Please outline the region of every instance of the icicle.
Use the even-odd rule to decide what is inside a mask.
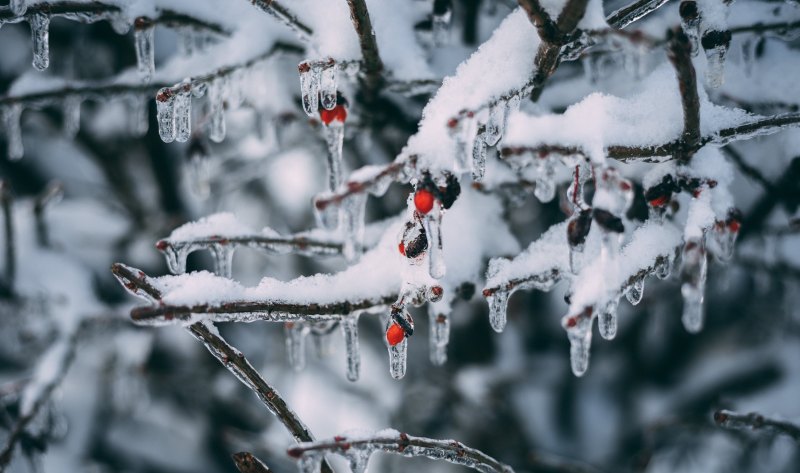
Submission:
[[[474,181],[479,182],[483,179],[485,172],[487,152],[487,144],[484,140],[484,134],[479,132],[473,141],[472,158],[472,176]]]
[[[157,119],[160,137],[165,143],[169,143],[175,140],[176,136],[176,118],[175,114],[176,96],[169,87],[160,90],[156,97],[157,111]]]
[[[318,358],[324,358],[329,356],[333,353],[332,338],[330,332],[334,327],[334,322],[322,322],[324,323],[317,324],[312,332],[315,353]]]
[[[27,10],[27,0],[9,0],[9,8],[13,14],[19,16],[24,15]]]
[[[645,282],[645,277],[643,276],[634,280],[633,284],[630,286],[626,292],[626,298],[631,305],[637,305],[642,300]]]
[[[450,32],[450,27],[452,12],[448,9],[444,14],[434,14],[432,17],[432,26],[434,45],[440,46],[449,44]]]
[[[232,262],[235,251],[235,247],[228,244],[212,244],[209,248],[214,258],[214,272],[218,275],[227,278],[231,278],[232,274]]]
[[[49,25],[50,19],[49,14],[38,12],[29,16],[33,46],[33,67],[40,71],[46,70],[49,65]]]
[[[218,143],[224,140],[226,133],[226,125],[224,112],[225,90],[227,83],[225,79],[218,78],[213,80],[210,84],[208,94],[208,99],[210,106],[210,116],[208,134],[210,140]]]
[[[741,52],[745,76],[749,78],[753,76],[754,64],[756,60],[756,51],[761,39],[760,36],[749,35],[741,42]]]
[[[550,201],[554,198],[556,193],[554,159],[548,155],[544,155],[534,159],[535,179],[535,183],[534,194],[540,202],[545,203]]]
[[[562,325],[566,328],[570,345],[570,355],[571,367],[574,375],[579,377],[583,375],[588,368],[592,335],[592,318],[590,314],[585,313],[577,316],[569,316],[562,318]]]
[[[304,322],[285,322],[286,346],[289,364],[294,371],[301,371],[305,366],[306,361],[305,356],[305,339],[309,331],[308,327]]]
[[[24,151],[22,138],[21,121],[22,105],[18,103],[14,103],[4,107],[2,111],[3,121],[7,143],[7,152],[10,160],[17,160],[23,157]]]
[[[619,297],[612,297],[601,309],[598,318],[598,325],[600,334],[603,339],[610,340],[615,339],[617,332],[617,311],[619,303]]]
[[[68,96],[62,101],[63,119],[63,130],[65,135],[69,138],[74,138],[78,133],[80,126],[81,99],[76,96]]]
[[[708,85],[712,88],[717,88],[721,86],[724,80],[724,65],[731,39],[731,35],[730,31],[718,31],[714,30],[704,33],[701,43],[705,51],[707,61],[706,80]]]
[[[323,459],[323,455],[321,453],[313,451],[309,451],[302,454],[298,461],[298,467],[300,473],[320,473],[321,464]]]
[[[657,261],[655,268],[655,273],[658,278],[662,280],[669,278],[671,271],[671,266],[672,264],[669,258],[665,258]]]
[[[503,134],[507,112],[507,106],[505,101],[499,100],[498,102],[491,106],[488,119],[485,125],[485,130],[483,136],[485,143],[490,146],[495,146],[499,141]]]
[[[439,205],[434,204],[433,210],[426,215],[424,220],[428,243],[429,271],[430,276],[435,279],[439,279],[443,278],[446,272],[446,267],[442,245],[441,224],[444,211]]]
[[[369,460],[372,453],[372,448],[368,446],[351,446],[347,451],[345,455],[348,460],[352,473],[364,473],[366,472]]]
[[[390,360],[390,373],[393,379],[400,379],[404,377],[406,371],[407,357],[407,351],[408,337],[404,337],[401,341],[394,346],[387,344]],[[392,318],[388,317],[384,325],[385,333],[394,322]],[[405,314],[407,319],[409,314]]]
[[[321,71],[320,80],[320,96],[321,104],[324,109],[331,110],[337,105],[337,70],[335,62],[331,59],[326,67]]]
[[[682,282],[681,291],[683,298],[683,306],[682,321],[686,330],[691,333],[698,333],[703,327],[703,307],[707,269],[707,255],[701,241],[690,241],[684,246],[682,258]]]
[[[138,73],[143,83],[148,83],[151,81],[155,71],[154,36],[155,25],[151,22],[147,21],[137,21],[134,30],[134,39]]]
[[[162,250],[164,254],[170,272],[177,275],[185,273],[186,267],[186,262],[189,252],[189,247],[185,245],[169,244]]]
[[[601,77],[602,56],[599,54],[587,54],[582,61],[585,75],[590,84],[597,84]]]
[[[354,382],[358,380],[360,371],[360,357],[358,333],[358,323],[359,313],[352,313],[342,318],[341,325],[345,340],[347,359],[347,380]]]
[[[314,117],[318,114],[319,94],[321,68],[317,63],[302,62],[299,67],[300,74],[301,92],[303,107],[307,115]]]
[[[429,304],[428,309],[430,332],[429,339],[430,359],[433,364],[439,366],[443,365],[447,359],[447,347],[449,340],[450,326],[449,317],[445,314],[438,313],[433,304]]]
[[[192,98],[190,90],[181,90],[177,95],[175,99],[174,109],[175,121],[175,141],[180,142],[187,142],[191,135],[191,104]]]
[[[194,154],[189,157],[189,168],[188,173],[190,177],[191,191],[199,198],[203,200],[207,199],[210,194],[211,188],[210,182],[211,178],[210,167],[210,157],[198,154]]]
[[[345,198],[342,202],[339,216],[340,222],[340,230],[344,239],[342,252],[347,261],[353,261],[361,254],[365,225],[365,210],[367,197],[366,193],[358,193]]]
[[[135,96],[130,101],[131,111],[128,118],[129,120],[129,129],[132,136],[140,137],[146,135],[149,128],[149,119],[148,100],[144,97]]]
[[[471,171],[474,160],[467,149],[468,145],[468,136],[472,125],[472,121],[462,117],[461,120],[451,119],[448,123],[448,132],[450,136],[455,142],[455,170],[459,173]],[[472,151],[474,155],[474,143]]]
[[[716,222],[711,233],[712,252],[722,261],[728,261],[732,257],[734,249],[735,242],[737,238],[740,226],[738,218],[730,217],[725,221],[720,221]]]
[[[344,123],[337,121],[333,121],[328,125],[323,127],[323,131],[328,149],[327,157],[328,161],[328,176],[329,190],[332,192],[336,190],[341,183],[342,177],[342,154],[344,134]]]
[[[239,107],[244,100],[245,77],[245,71],[241,69],[234,69],[229,75],[227,79],[227,84],[228,90],[226,99],[229,109],[234,109]]]
[[[495,331],[499,333],[504,330],[507,320],[507,310],[508,300],[511,295],[509,291],[499,289],[488,297],[490,324]]]

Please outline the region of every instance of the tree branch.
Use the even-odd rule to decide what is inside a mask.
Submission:
[[[329,205],[338,205],[347,198],[354,195],[366,192],[372,192],[378,189],[383,188],[387,180],[395,181],[402,180],[400,177],[405,175],[409,169],[415,169],[417,160],[416,156],[410,156],[406,158],[402,158],[384,166],[381,170],[372,174],[368,178],[350,180],[342,185],[336,192],[322,194],[315,197],[314,202],[316,209],[321,211],[326,209]]]
[[[797,442],[800,442],[800,426],[786,421],[782,421],[766,417],[758,413],[753,412],[748,414],[742,414],[727,410],[719,410],[714,413],[713,418],[716,424],[721,427],[738,430],[743,430],[748,428],[754,430],[766,430],[789,436]]]
[[[678,156],[679,160],[685,163],[689,161],[696,150],[700,139],[700,109],[699,96],[697,90],[696,74],[691,58],[691,44],[689,39],[679,26],[670,31],[671,39],[666,53],[676,71],[682,103],[684,119],[684,126],[681,138],[681,144],[685,147],[685,151]]]
[[[270,473],[271,471],[267,466],[252,454],[248,452],[240,452],[232,455],[232,458],[238,470],[242,473]]]
[[[380,57],[377,44],[368,9],[364,0],[346,0],[349,7],[351,20],[358,37],[364,65],[364,91],[366,100],[370,102],[374,100],[384,82],[382,73],[384,67]]]
[[[468,447],[456,440],[440,440],[413,436],[403,433],[399,433],[395,436],[389,435],[377,435],[372,437],[356,438],[351,439],[343,436],[338,436],[328,440],[301,444],[291,448],[287,452],[290,456],[299,459],[304,455],[313,452],[345,455],[350,451],[361,450],[369,454],[376,450],[412,457],[420,456],[466,466],[482,472],[491,471],[499,473],[513,473],[513,468],[476,449]]]
[[[310,27],[299,21],[294,13],[276,0],[249,0],[251,4],[263,11],[271,15],[295,31],[302,39],[307,41],[313,32]]]

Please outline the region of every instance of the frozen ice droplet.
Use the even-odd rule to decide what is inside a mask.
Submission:
[[[3,125],[4,125],[7,144],[7,151],[9,159],[13,160],[17,160],[23,157],[24,151],[22,137],[21,123],[22,105],[18,103],[14,103],[3,107],[2,112]]]
[[[630,286],[626,292],[626,298],[630,304],[635,305],[639,304],[643,297],[644,288],[645,282],[645,277],[643,276],[634,280],[633,284]]]
[[[473,142],[472,155],[472,177],[476,182],[480,182],[483,178],[485,173],[487,153],[487,144],[484,140],[483,133],[479,133],[475,138]]]
[[[575,316],[567,316],[561,323],[567,327],[567,332],[570,345],[570,355],[571,367],[574,375],[579,377],[583,375],[588,368],[592,335],[592,316],[585,314]]]
[[[444,256],[442,238],[442,219],[443,211],[440,206],[435,204],[433,210],[426,215],[424,220],[428,243],[429,271],[430,276],[435,279],[440,279],[444,277],[446,272],[446,266]]]
[[[598,326],[600,334],[603,339],[610,340],[614,339],[616,337],[618,324],[617,321],[617,312],[619,303],[619,299],[616,297],[612,297],[601,309],[598,318]]]
[[[50,18],[47,13],[38,12],[28,16],[30,24],[33,47],[33,67],[40,71],[46,70],[49,65],[49,28]]]
[[[155,25],[151,22],[136,22],[134,30],[134,39],[138,73],[143,83],[150,83],[155,71],[154,52],[154,35]]]
[[[434,44],[438,46],[446,45],[449,43],[450,35],[450,28],[452,12],[448,10],[444,13],[432,15],[432,25]]]
[[[344,123],[338,121],[334,121],[328,125],[323,127],[323,131],[327,145],[328,175],[329,191],[335,191],[341,183],[342,177],[342,155],[344,135]]]
[[[358,333],[358,313],[346,315],[342,320],[341,325],[345,340],[347,364],[347,379],[354,382],[358,380],[360,371],[360,355]]]
[[[342,252],[347,261],[353,261],[359,257],[363,248],[363,244],[365,225],[365,212],[367,196],[366,193],[359,193],[348,196],[343,200],[341,205],[339,229],[344,239]]]
[[[19,16],[24,15],[27,10],[27,0],[9,0],[9,8],[13,14]]]
[[[80,128],[81,97],[73,95],[65,97],[62,103],[63,117],[63,126],[64,134],[69,138],[74,138],[77,134]]]
[[[187,142],[191,135],[191,108],[192,96],[190,90],[182,90],[176,95],[174,107],[175,123],[175,140],[179,142]]]
[[[318,64],[309,62],[304,62],[299,65],[300,77],[301,93],[303,108],[307,115],[313,117],[317,115],[319,102],[319,91],[321,75],[321,69]]]
[[[336,64],[330,59],[330,64],[325,66],[320,73],[320,98],[321,104],[324,109],[331,110],[337,105],[337,71]]]
[[[707,253],[702,245],[702,241],[688,241],[684,247],[682,257],[681,280],[682,280],[681,291],[683,298],[683,304],[682,321],[686,330],[691,333],[698,333],[702,328],[703,324],[704,300],[707,271]]]
[[[319,473],[323,457],[321,453],[313,451],[308,452],[304,452],[298,460],[299,473]]]
[[[706,76],[706,81],[710,88],[718,88],[723,84],[724,78],[724,66],[728,48],[720,46],[714,48],[706,50],[707,65]]]
[[[549,156],[536,158],[535,163],[535,183],[534,194],[540,202],[545,203],[551,201],[555,196],[556,191],[555,180],[555,171],[553,158]]]
[[[168,87],[160,90],[156,97],[157,111],[157,119],[160,138],[166,143],[169,143],[175,140],[176,136],[176,115],[175,117],[176,94]]]
[[[135,96],[130,99],[130,106],[131,110],[128,118],[129,122],[129,129],[132,136],[140,137],[145,135],[149,128],[149,114],[148,105],[149,101],[146,97],[140,96]]]
[[[510,295],[509,291],[499,289],[488,298],[490,323],[491,327],[498,333],[503,331],[505,327],[507,319],[507,310],[508,300]]]
[[[223,79],[215,79],[210,84],[208,93],[208,97],[210,112],[208,135],[210,140],[218,143],[224,140],[226,133],[226,126],[224,110],[225,92],[228,83]]]
[[[216,243],[209,246],[214,259],[214,272],[218,275],[227,278],[231,278],[232,274],[232,262],[235,251],[235,248],[229,244]]]
[[[447,359],[447,346],[449,341],[450,327],[450,322],[448,316],[437,311],[434,304],[429,304],[428,308],[430,332],[429,339],[430,359],[433,364],[439,366],[443,365]]]
[[[507,106],[505,101],[501,100],[490,107],[488,119],[485,125],[485,130],[483,134],[483,138],[486,144],[490,146],[495,146],[499,141],[503,134],[507,110]]]
[[[403,378],[406,372],[407,356],[407,351],[408,337],[404,337],[402,341],[393,346],[389,345],[388,348],[389,354],[390,374],[395,379],[399,379]],[[390,318],[386,328],[388,329],[388,324],[393,323]]]
[[[305,354],[305,341],[306,337],[309,332],[309,327],[303,322],[298,321],[296,322],[288,322],[285,324],[286,346],[289,365],[296,371],[301,371],[305,366],[306,361]]]

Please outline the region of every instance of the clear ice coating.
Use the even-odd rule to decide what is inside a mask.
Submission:
[[[49,26],[50,18],[48,14],[40,12],[36,12],[28,17],[30,24],[33,47],[33,67],[40,71],[46,70],[49,65]]]
[[[629,303],[633,305],[637,305],[642,300],[643,296],[645,281],[645,277],[640,277],[635,279],[632,285],[628,289],[625,294],[627,299]]]
[[[314,451],[306,452],[298,459],[298,467],[300,473],[318,473],[320,470],[323,457],[321,453]]]
[[[320,101],[323,108],[331,111],[337,104],[337,69],[335,63],[331,60],[330,64],[321,70],[320,75]]]
[[[300,75],[301,93],[303,108],[307,115],[313,117],[317,115],[319,103],[319,92],[321,76],[321,68],[317,63],[301,63]]]
[[[348,380],[353,382],[358,380],[360,371],[360,356],[358,332],[358,321],[359,315],[355,313],[346,316],[341,320],[341,325],[345,341],[346,349],[347,370],[346,375]]]
[[[505,101],[501,100],[490,107],[488,118],[483,134],[483,139],[487,145],[494,146],[498,143],[503,134],[507,112],[507,105]]]
[[[386,344],[389,352],[389,357],[390,373],[393,379],[402,379],[406,372],[408,337],[404,337],[402,341],[393,346]],[[384,331],[388,331],[389,328],[394,321],[391,317],[387,317],[383,327],[385,327]],[[404,314],[405,318],[408,319],[408,314]]]
[[[128,118],[129,122],[129,129],[132,136],[140,137],[145,135],[149,128],[149,121],[148,98],[141,96],[135,96],[130,99],[130,106],[131,110]]]
[[[24,151],[22,137],[21,123],[22,105],[18,103],[13,103],[2,108],[2,116],[5,132],[7,144],[7,151],[9,159],[13,160],[17,160],[23,157]]]
[[[143,26],[137,26],[134,30],[134,39],[137,64],[137,70],[141,80],[145,83],[150,83],[155,71],[154,52],[154,35],[155,25],[151,23]]]
[[[681,279],[682,277],[681,293],[683,297],[683,304],[682,321],[686,330],[691,333],[698,333],[702,328],[704,320],[704,300],[707,271],[707,255],[705,249],[700,241],[690,241],[684,247],[682,257]]]
[[[210,245],[209,250],[213,256],[214,266],[214,271],[217,275],[228,278],[231,278],[232,274],[232,262],[235,251],[235,247],[227,244],[217,243]]]
[[[655,266],[655,274],[659,279],[664,280],[670,277],[671,271],[672,261],[668,258],[658,259]]]
[[[695,56],[699,50],[699,35],[700,19],[698,15],[697,17],[686,19],[688,18],[681,18],[681,26],[685,34],[689,39],[691,47],[691,55]]]
[[[175,140],[176,136],[176,118],[175,114],[176,96],[169,87],[160,89],[156,99],[157,109],[157,118],[159,134],[161,138],[165,143],[169,143]]]
[[[211,179],[210,160],[208,156],[198,154],[194,154],[189,158],[188,165],[188,174],[190,178],[190,191],[196,196],[201,199],[207,199],[211,191]]]
[[[490,324],[495,331],[499,333],[504,330],[507,320],[507,308],[509,296],[511,295],[509,291],[499,289],[488,297]]]
[[[485,173],[487,153],[487,144],[484,139],[485,133],[479,133],[475,138],[473,142],[472,155],[472,177],[474,181],[478,182],[482,181]]]
[[[24,14],[27,10],[27,0],[9,0],[9,7],[12,13],[19,16]]]
[[[342,179],[342,163],[343,159],[342,155],[344,135],[344,123],[338,121],[334,121],[328,125],[323,127],[323,132],[326,142],[328,151],[327,155],[328,165],[328,186],[330,191],[335,191],[341,183]]]
[[[192,95],[189,90],[180,90],[175,98],[174,109],[175,135],[175,140],[179,142],[187,142],[191,135],[191,107]]]
[[[445,314],[439,313],[433,304],[429,304],[428,309],[430,333],[429,337],[430,359],[433,364],[439,366],[443,365],[447,359],[447,346],[449,341],[450,327],[449,317]]]
[[[227,84],[224,79],[219,78],[213,80],[208,87],[208,101],[210,110],[210,117],[208,127],[208,133],[209,139],[217,143],[224,140],[226,133],[226,126],[224,110],[225,92]]]
[[[62,102],[63,118],[63,129],[66,136],[73,139],[77,134],[80,128],[80,123],[81,101],[80,97],[74,96],[66,96]]]
[[[191,248],[187,245],[169,244],[162,251],[164,254],[168,268],[172,274],[184,274],[186,270],[186,261]]]
[[[571,368],[575,376],[581,377],[588,369],[592,334],[592,317],[581,315],[567,319],[574,320],[574,326],[567,328],[567,332],[570,343],[570,354]]]
[[[430,276],[435,279],[440,279],[444,277],[446,272],[446,264],[445,264],[441,232],[443,211],[439,205],[434,205],[434,208],[425,216],[424,221],[428,242],[428,250],[429,272]]]
[[[716,257],[722,261],[729,261],[733,255],[735,243],[738,235],[738,227],[734,227],[726,222],[718,222],[711,231],[710,242]]]
[[[556,193],[555,176],[555,159],[549,155],[545,155],[534,159],[535,185],[534,194],[540,202],[544,203],[549,202],[554,198]]]
[[[305,339],[309,332],[309,328],[304,322],[287,322],[285,325],[286,343],[287,355],[290,367],[296,371],[301,371],[305,366],[306,361],[305,354]]]
[[[728,50],[727,46],[719,45],[713,48],[705,50],[707,60],[706,81],[709,87],[714,88],[718,88],[724,83],[724,66]]]
[[[347,261],[355,261],[360,255],[363,245],[365,226],[365,213],[367,193],[358,193],[349,196],[343,199],[339,213],[339,230],[343,238],[343,246],[342,251],[343,255]]]
[[[601,337],[606,340],[611,340],[616,337],[618,324],[617,319],[617,312],[619,301],[618,297],[612,297],[601,309],[598,318],[598,326]]]

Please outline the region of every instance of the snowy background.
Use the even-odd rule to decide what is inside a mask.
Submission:
[[[525,10],[510,0],[366,0],[368,9],[379,59],[370,61],[344,0],[243,1],[175,0],[14,0],[0,7],[0,171],[3,203],[0,273],[0,472],[236,472],[230,454],[249,450],[277,473],[298,470],[287,450],[295,441],[275,416],[185,330],[193,322],[213,323],[283,397],[318,440],[391,428],[416,436],[457,440],[523,472],[791,472],[800,470],[799,430],[727,428],[712,415],[721,408],[800,423],[800,129],[800,5],[795,1],[644,1],[636,14],[622,14],[628,2],[591,0],[563,49],[544,41]],[[448,463],[376,453],[370,471],[466,471]],[[111,274],[113,262],[142,270],[161,297],[134,298]],[[686,126],[686,92],[678,63],[685,56],[695,77],[697,127]],[[414,334],[389,349],[385,335],[393,302],[398,323],[414,319]],[[544,83],[535,77],[547,53],[563,60]],[[433,211],[420,212],[413,193],[428,189],[436,195]],[[567,242],[567,226],[595,222],[579,244]],[[225,304],[263,304],[258,310],[232,315]],[[539,2],[555,22],[566,2]],[[407,252],[421,232],[428,245],[417,259]],[[346,119],[324,123],[334,107],[346,107]],[[345,458],[330,454],[335,471],[348,471]],[[461,190],[451,208],[443,202],[456,186]],[[694,52],[681,53],[679,35]]]

